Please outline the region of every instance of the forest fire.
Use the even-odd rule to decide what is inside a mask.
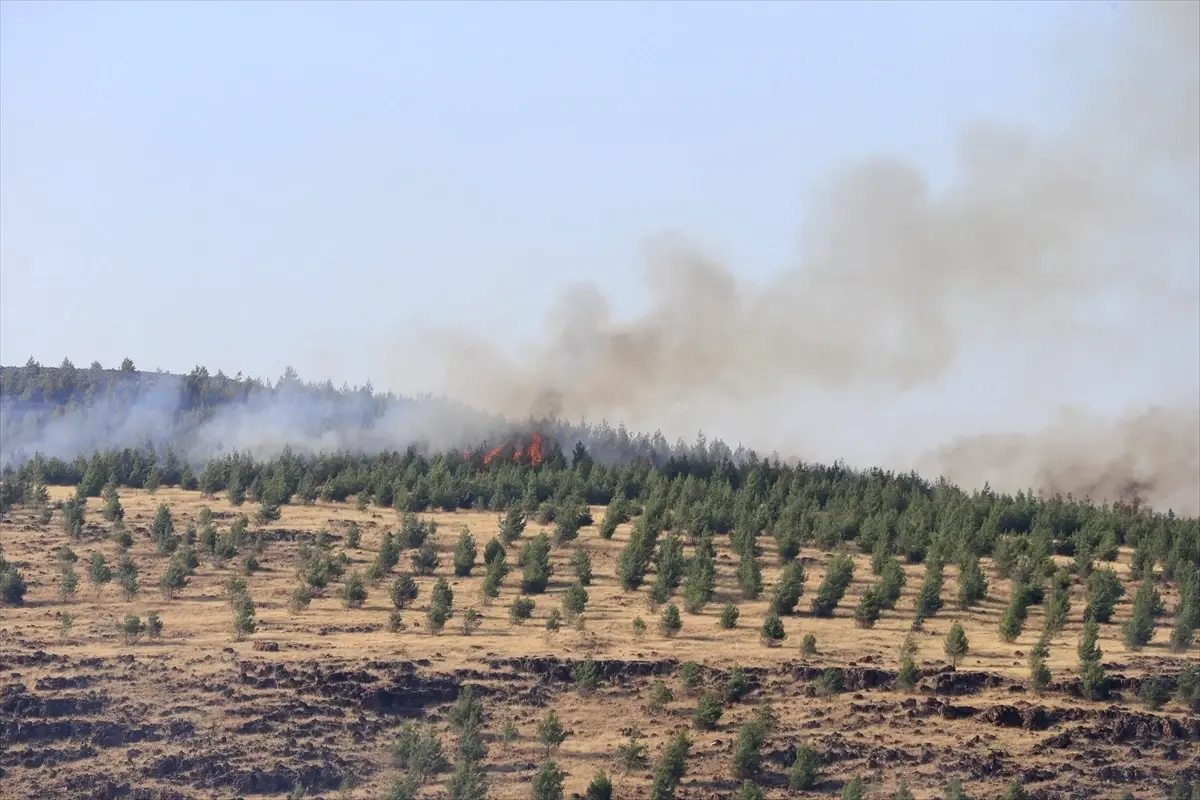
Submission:
[[[486,453],[482,459],[482,465],[487,466],[510,451],[513,464],[527,463],[536,467],[544,461],[545,454],[542,436],[538,432],[533,432],[527,436],[519,436],[511,438],[498,446],[493,448]],[[467,450],[464,455],[468,460],[471,456],[471,450]]]

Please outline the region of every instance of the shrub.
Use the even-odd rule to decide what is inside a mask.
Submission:
[[[795,759],[788,773],[788,787],[794,791],[802,791],[811,789],[818,784],[820,772],[820,759],[816,752],[808,746],[797,747]]]
[[[586,790],[585,795],[585,800],[611,800],[613,793],[612,783],[602,768],[596,774]]]
[[[534,776],[531,787],[531,794],[532,800],[563,800],[563,783],[565,779],[565,774],[553,760],[548,758],[540,764]]]
[[[531,618],[535,605],[535,601],[531,598],[521,596],[517,596],[512,602],[509,607],[509,618],[510,624],[519,625]]]
[[[956,621],[950,629],[945,638],[944,645],[944,651],[950,659],[953,666],[957,667],[958,662],[969,652],[969,643],[961,624]]]
[[[117,625],[117,630],[123,637],[126,645],[133,645],[142,636],[145,631],[145,626],[141,619],[137,615],[129,614]]]
[[[347,608],[361,608],[364,604],[367,598],[367,591],[361,575],[357,571],[353,571],[346,580],[343,587],[343,601]]]
[[[786,635],[781,618],[777,613],[772,612],[765,618],[760,630],[760,638],[763,644],[769,647],[774,647],[779,645],[786,637]]]
[[[723,607],[719,619],[719,623],[720,627],[727,630],[735,627],[740,614],[739,609],[731,602],[727,602]]]
[[[705,693],[701,697],[693,714],[692,719],[693,728],[703,731],[710,731],[715,729],[720,718],[723,714],[724,709],[720,699],[714,693]]]
[[[659,621],[659,629],[663,636],[670,638],[675,636],[682,629],[682,621],[678,607],[674,604],[670,603],[666,607]]]
[[[419,589],[414,579],[409,575],[399,575],[393,581],[389,590],[389,595],[395,608],[401,610],[405,608],[418,597]]]

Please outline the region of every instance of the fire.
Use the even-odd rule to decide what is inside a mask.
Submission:
[[[512,460],[514,464],[520,464],[527,461],[531,466],[537,466],[544,461],[543,439],[537,432],[530,434],[528,447],[524,445],[521,437],[515,437],[490,450],[482,461],[483,466],[487,466],[510,450],[512,451]]]

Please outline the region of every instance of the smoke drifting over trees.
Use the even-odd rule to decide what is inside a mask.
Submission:
[[[1093,54],[1106,68],[1078,99],[1067,128],[1050,138],[995,124],[971,125],[959,135],[956,179],[941,192],[921,170],[898,159],[874,158],[846,169],[818,199],[802,227],[802,249],[795,265],[762,286],[743,282],[729,267],[678,241],[652,252],[645,273],[650,309],[632,320],[614,319],[614,303],[595,286],[573,286],[548,317],[547,336],[534,352],[513,362],[487,342],[450,330],[437,340],[448,362],[451,393],[508,412],[663,421],[681,398],[717,397],[728,406],[786,391],[873,393],[883,401],[909,390],[937,385],[980,348],[1028,352],[1023,374],[1010,380],[1030,383],[1080,360],[1108,362],[1114,376],[1139,355],[1135,339],[1146,326],[1200,333],[1200,294],[1196,280],[1200,248],[1200,4],[1183,1],[1124,4],[1125,28],[1117,49]],[[1048,488],[1107,491],[1134,485],[1166,497],[1186,495],[1193,508],[1200,479],[1200,366],[1195,363],[1194,342],[1184,342],[1170,367],[1192,377],[1189,396],[1157,409],[1130,409],[1128,418],[1104,423],[1074,421],[1039,432],[938,443],[947,432],[931,432],[926,466],[1020,487],[1035,479]]]
[[[729,267],[682,241],[665,242],[650,255],[645,272],[650,309],[630,320],[616,318],[616,304],[595,286],[570,286],[552,311],[542,342],[522,359],[506,359],[492,344],[455,329],[429,338],[447,368],[446,392],[482,414],[449,402],[417,402],[325,387],[301,390],[290,380],[267,390],[220,376],[95,373],[92,393],[74,391],[67,368],[22,375],[8,367],[4,379],[0,453],[8,464],[39,451],[67,458],[109,446],[174,445],[197,455],[237,450],[267,456],[284,449],[382,451],[422,442],[436,449],[502,438],[513,428],[501,418],[609,419],[669,428],[676,404],[702,398],[720,403],[735,419],[752,399],[789,393],[855,393],[882,407],[909,392],[940,386],[968,361],[1000,353],[1021,364],[1019,374],[1003,375],[1011,385],[1030,386],[1076,362],[1111,364],[1111,386],[1145,350],[1138,337],[1145,327],[1200,333],[1200,181],[1200,2],[1138,2],[1119,8],[1126,21],[1118,48],[1095,54],[1107,67],[1077,100],[1066,128],[1048,137],[994,124],[971,125],[959,136],[956,176],[942,191],[914,165],[881,156],[845,169],[817,199],[802,226],[802,248],[794,265],[763,285],[745,282]],[[1014,420],[996,419],[992,435],[956,439],[947,429],[922,432],[926,455],[913,465],[974,487],[986,481],[1008,492],[1025,487],[1111,499],[1133,495],[1189,513],[1200,511],[1200,379],[1195,342],[1183,342],[1160,366],[1187,377],[1183,394],[1110,420],[1069,413],[1050,428],[1012,432]],[[1062,398],[1038,396],[1051,407]],[[783,456],[813,457],[800,449]]]

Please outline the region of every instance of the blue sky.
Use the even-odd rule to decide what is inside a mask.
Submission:
[[[141,367],[185,371],[195,365],[274,378],[291,364],[305,377],[407,390],[436,388],[436,377],[395,368],[422,359],[408,331],[425,324],[460,325],[505,344],[537,336],[544,311],[565,284],[587,278],[620,298],[616,314],[635,314],[645,302],[638,276],[646,240],[667,230],[682,233],[727,260],[742,277],[762,280],[790,264],[810,199],[831,172],[868,156],[895,155],[921,166],[936,184],[949,181],[962,126],[984,117],[1047,133],[1061,125],[1071,88],[1092,68],[1071,43],[1109,34],[1121,24],[1116,4],[763,2],[469,3],[102,3],[5,2],[0,14],[0,360],[116,364],[127,354]],[[960,379],[955,402],[1000,410],[1006,398],[972,393],[970,374]],[[1127,399],[1120,384],[1086,388],[1102,404]],[[1178,353],[1178,337],[1162,346]]]
[[[624,290],[631,310],[640,303],[635,275],[646,237],[677,230],[724,254],[746,274],[765,276],[792,256],[807,191],[828,171],[864,155],[892,152],[944,172],[959,124],[980,114],[1042,126],[1054,123],[1053,87],[1037,77],[1067,4],[619,3],[4,3],[0,53],[1,359],[115,363],[128,354],[141,366],[185,370],[196,364],[274,377],[289,363],[309,376],[361,382],[372,375],[377,352],[415,320],[459,320],[482,330],[532,334],[557,288],[582,277]]]

